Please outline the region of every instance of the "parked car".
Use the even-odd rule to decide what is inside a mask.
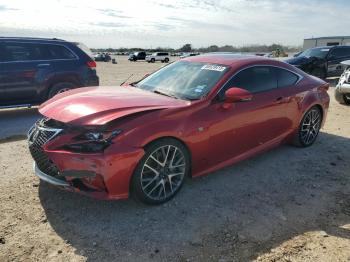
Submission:
[[[100,54],[96,54],[94,57],[94,60],[97,61],[106,62],[110,62],[111,60],[111,56],[107,53],[98,53]]]
[[[146,58],[146,52],[140,51],[142,52],[134,52],[134,53],[129,55],[128,60],[131,61],[135,61],[133,62],[140,60],[145,60]]]
[[[27,106],[39,104],[59,93],[72,89],[85,86],[95,86],[99,85],[99,79],[96,73],[96,64],[91,57],[80,48],[80,44],[57,39],[21,38],[16,38],[0,37],[0,107]]]
[[[198,53],[185,53],[180,56],[181,59],[192,56],[196,56],[200,54]]]
[[[344,66],[340,62],[350,59],[350,46],[329,46],[325,47],[320,47],[308,49],[301,53],[296,57],[286,60],[286,62],[293,65],[310,74],[320,78],[324,79],[328,77],[340,76],[344,70]]]
[[[159,204],[169,200],[179,191],[187,176],[198,177],[288,142],[300,147],[308,147],[314,143],[321,127],[325,121],[329,102],[327,91],[329,84],[283,62],[265,58],[215,54],[191,57],[180,60],[160,69],[136,83],[120,87],[85,88],[78,91],[70,91],[56,96],[41,106],[39,112],[45,117],[35,124],[28,133],[29,148],[35,162],[34,167],[37,176],[47,182],[71,191],[78,192],[102,199],[120,199],[127,198],[130,192],[146,203]]]
[[[169,54],[170,53],[164,52],[157,52],[150,55],[146,56],[146,61],[150,63],[153,63],[157,61],[161,61],[163,63],[168,63],[170,61]]]
[[[345,67],[345,69],[339,80],[339,81],[335,89],[335,97],[338,102],[342,104],[345,104],[350,105],[350,60],[346,60],[348,61],[343,61],[342,63]]]

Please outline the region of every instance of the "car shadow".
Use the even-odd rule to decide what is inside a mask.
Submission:
[[[193,261],[217,260],[223,257],[243,261],[251,260],[290,239],[306,232],[320,230],[341,238],[350,238],[350,231],[340,227],[350,223],[350,189],[349,185],[350,139],[325,133],[321,133],[319,138],[313,146],[301,149],[286,145],[261,155],[226,168],[204,177],[188,181],[176,197],[168,203],[158,206],[146,206],[133,200],[117,201],[100,201],[63,191],[44,183],[40,183],[39,196],[49,222],[55,232],[76,249],[76,253],[85,257],[89,261],[110,261],[114,260],[135,261],[153,260],[158,261],[183,261],[189,258]]]
[[[34,124],[36,120],[40,118],[37,107],[31,108],[22,108],[4,109],[0,109],[0,140],[14,137],[18,137],[25,136],[30,127]]]

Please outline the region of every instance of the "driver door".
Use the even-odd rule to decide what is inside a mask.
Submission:
[[[241,71],[228,82],[219,93],[217,98],[207,109],[205,115],[213,121],[208,127],[208,131],[210,135],[210,151],[212,153],[209,161],[212,166],[231,159],[244,157],[251,152],[259,151],[273,143],[279,140],[288,133],[290,124],[286,114],[286,106],[285,91],[278,88],[277,77],[276,71],[274,67],[264,66],[256,66]],[[252,93],[253,97],[250,101],[238,102],[234,103],[228,108],[224,108],[225,100],[225,91],[232,87],[237,87],[245,89]]]

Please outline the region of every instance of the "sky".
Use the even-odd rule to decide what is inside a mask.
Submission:
[[[0,0],[0,36],[56,37],[71,41],[82,42],[90,47],[97,48],[141,47],[146,48],[167,47],[178,48],[187,43],[195,47],[206,47],[210,45],[225,45],[242,46],[256,44],[269,44],[276,43],[294,46],[301,46],[304,38],[323,36],[350,35],[350,0],[203,0],[172,0],[77,0]]]

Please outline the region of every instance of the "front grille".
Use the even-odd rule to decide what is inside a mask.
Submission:
[[[61,129],[46,127],[45,123],[49,119],[41,119],[35,123],[33,127],[29,130],[28,135],[28,139],[29,149],[31,154],[39,169],[46,174],[60,179],[65,179],[59,176],[59,171],[55,164],[51,161],[42,148],[47,142],[51,140],[59,134],[63,130]]]

